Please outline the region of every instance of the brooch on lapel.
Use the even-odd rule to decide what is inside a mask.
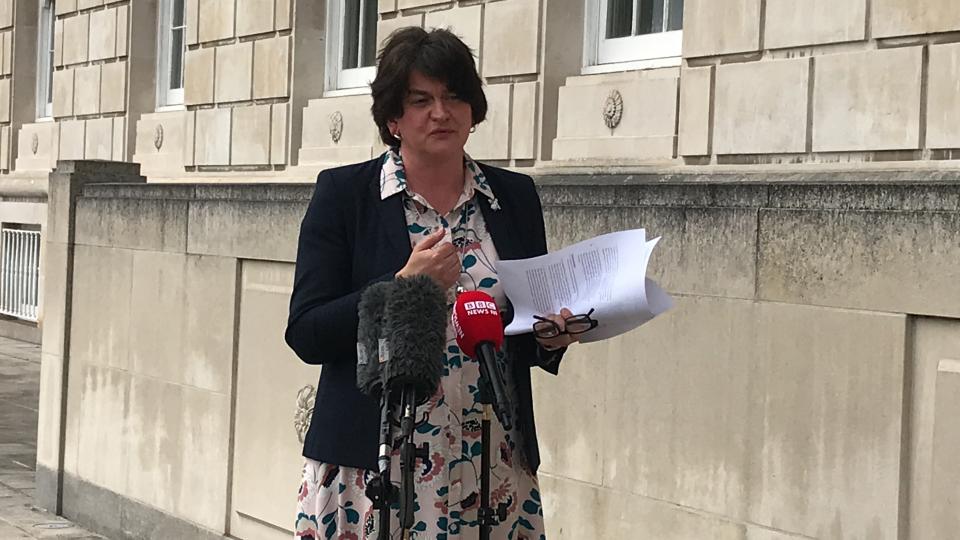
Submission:
[[[501,210],[501,207],[497,198],[493,198],[491,201],[490,206],[493,211],[497,211]]]

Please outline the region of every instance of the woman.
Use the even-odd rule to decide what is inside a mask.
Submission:
[[[485,119],[487,104],[469,47],[448,31],[406,28],[391,36],[380,54],[377,78],[372,82],[373,116],[388,151],[373,161],[322,171],[302,225],[286,340],[304,362],[323,365],[311,425],[304,444],[305,463],[295,533],[301,538],[376,539],[379,516],[363,492],[376,464],[380,405],[355,388],[357,307],[363,289],[372,283],[423,274],[450,292],[458,288],[484,290],[503,306],[507,303],[495,273],[497,260],[534,257],[547,252],[540,200],[529,177],[474,162],[463,151],[472,128]],[[481,406],[477,401],[478,364],[460,353],[449,325],[440,389],[424,408],[427,422],[417,430],[417,444],[429,442],[430,456],[417,470],[414,538],[478,538]],[[494,420],[492,439],[491,506],[506,503],[509,515],[492,531],[492,538],[542,538],[544,534],[536,473],[539,462],[530,388],[530,368],[535,365],[556,374],[563,351],[576,337],[563,333],[546,339],[528,334],[507,339],[504,358],[518,424],[508,433]],[[569,310],[550,317],[562,332]],[[394,455],[392,479],[399,478],[398,459]],[[397,537],[398,521],[394,515],[391,534]]]

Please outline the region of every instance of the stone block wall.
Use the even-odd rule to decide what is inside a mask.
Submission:
[[[152,177],[179,177],[203,171],[259,171],[267,173],[289,165],[299,146],[301,115],[292,113],[303,108],[311,95],[320,95],[324,59],[314,51],[323,41],[323,5],[311,1],[298,10],[302,30],[298,32],[291,0],[190,0],[186,2],[185,100],[182,106],[158,107],[156,84],[158,1],[75,1],[57,2],[54,42],[53,118],[38,122],[34,113],[37,76],[37,9],[29,13],[19,4],[16,22],[18,49],[16,62],[0,62],[0,103],[12,103],[5,109],[0,105],[0,123],[14,121],[0,132],[0,146],[17,152],[13,168],[3,158],[0,168],[45,175],[59,159],[98,159],[139,162]],[[12,30],[0,29],[0,51],[12,51]],[[0,25],[13,16],[13,0],[7,0],[11,8],[0,7]],[[19,77],[14,96],[10,75],[15,67]],[[11,119],[11,108],[19,116]],[[297,47],[303,52],[295,59]]]
[[[20,171],[49,171],[59,159],[93,159],[122,161],[128,159],[126,129],[130,108],[128,100],[128,70],[131,6],[128,1],[110,2],[88,0],[56,3],[54,70],[52,79],[53,109],[51,121],[25,122],[19,129],[16,169]],[[20,95],[17,107],[35,107],[34,100]],[[34,56],[37,45],[35,35],[25,37],[32,40]],[[37,28],[24,23],[24,30]],[[30,75],[36,76],[37,67]]]
[[[958,174],[944,172],[934,178],[908,173],[725,174],[708,176],[674,175],[544,176],[539,178],[551,249],[603,233],[641,225],[662,238],[649,272],[678,299],[674,309],[637,330],[607,341],[571,348],[556,377],[534,370],[535,404],[542,458],[540,474],[548,539],[628,538],[755,540],[759,538],[799,539],[948,540],[956,533],[959,471],[956,461],[960,343],[960,290],[951,262],[959,257]],[[38,493],[42,504],[56,500],[58,482],[64,514],[113,537],[289,539],[301,462],[297,420],[309,406],[320,368],[301,363],[283,342],[299,222],[311,193],[310,185],[145,184],[130,165],[72,162],[52,177],[48,273],[38,457]]]
[[[315,390],[318,368],[301,363],[283,341],[298,226],[312,187],[304,185],[230,187],[146,184],[129,164],[124,175],[99,174],[110,186],[84,186],[84,180],[102,164],[83,162],[62,167],[53,175],[50,232],[46,240],[53,266],[46,286],[49,323],[45,332],[38,469],[38,503],[54,509],[60,492],[62,513],[114,538],[288,538],[296,496],[288,493],[300,483],[302,459],[295,418],[301,406],[297,392]],[[76,411],[61,418],[58,412],[61,398]]]
[[[808,2],[724,0],[710,3],[717,17],[708,9],[697,9],[702,2],[689,2],[685,9],[684,66],[681,76],[682,93],[692,104],[680,109],[679,156],[691,163],[763,163],[941,159],[950,155],[960,141],[946,127],[960,107],[955,85],[958,62],[954,35],[960,28],[956,7],[949,1],[881,0],[877,1]],[[713,70],[709,84],[703,74],[707,69]],[[704,114],[704,103],[710,103],[710,111]]]
[[[0,0],[0,172],[8,172],[11,168],[11,135],[14,131],[12,124],[14,120],[12,112],[13,102],[13,88],[12,69],[14,52],[13,48],[14,16],[14,0]]]
[[[490,104],[488,118],[471,137],[467,149],[474,157],[501,165],[530,169],[572,166],[696,166],[890,161],[935,164],[960,156],[960,103],[955,82],[960,74],[960,22],[949,0],[813,0],[801,3],[784,0],[686,0],[680,57],[643,64],[584,66],[586,25],[591,14],[587,0],[385,0],[378,2],[377,43],[402,26],[452,28],[474,51]],[[324,3],[298,0],[187,0],[186,5],[185,98],[182,107],[156,107],[156,0],[59,2],[55,33],[54,122],[35,122],[33,114],[36,72],[36,6],[5,0],[0,11],[0,57],[0,170],[48,172],[58,158],[131,159],[142,164],[146,175],[155,179],[312,178],[319,168],[368,158],[384,150],[369,115],[370,98],[364,89],[339,90],[326,87],[327,14]],[[610,128],[603,114],[613,103],[622,111]]]
[[[683,50],[679,73],[671,71],[663,75],[679,78],[679,96],[661,92],[635,90],[623,83],[620,75],[595,75],[573,78],[567,86],[593,86],[585,108],[579,100],[559,104],[558,117],[582,115],[582,121],[559,129],[554,145],[554,161],[592,161],[599,157],[619,158],[632,163],[650,163],[666,156],[675,165],[794,163],[799,162],[929,161],[953,158],[959,146],[955,128],[960,102],[955,84],[960,63],[955,42],[960,28],[956,6],[948,0],[859,0],[794,2],[787,0],[687,0],[684,7]],[[665,122],[650,110],[666,106],[677,112],[676,148],[665,153],[642,144],[627,144],[638,128],[653,136]],[[624,117],[617,129],[605,130],[600,109],[606,94],[616,90],[623,96]],[[644,111],[640,118],[627,118],[629,108]],[[606,155],[596,149],[598,145],[617,149]]]
[[[562,80],[576,72],[573,68],[580,60],[571,54],[582,34],[582,24],[571,21],[570,13],[581,13],[582,5],[575,1],[505,0],[488,2],[401,0],[384,0],[379,3],[380,19],[377,30],[377,41],[381,44],[393,31],[406,26],[449,29],[459,36],[474,52],[479,73],[484,81],[489,110],[486,121],[479,125],[468,141],[467,150],[474,158],[496,163],[522,167],[531,165],[548,153],[558,119],[554,113]],[[317,98],[311,101],[304,112],[303,144],[300,150],[300,165],[320,165],[364,159],[382,151],[383,147],[369,114],[370,99],[368,95]],[[332,137],[330,127],[333,121],[343,126],[339,141]]]
[[[541,474],[548,538],[774,539],[947,539],[955,536],[959,478],[955,472],[957,358],[960,354],[959,289],[950,279],[956,272],[940,263],[958,254],[957,175],[871,174],[759,174],[663,175],[560,176],[539,178],[551,248],[639,225],[662,237],[649,272],[679,300],[673,310],[637,330],[602,343],[575,347],[565,358],[558,377],[536,372],[534,393],[542,457]]]
[[[292,127],[299,127],[299,118],[293,118],[293,111],[320,88],[313,88],[317,78],[322,77],[323,55],[315,52],[319,42],[311,28],[298,33],[293,17],[292,0],[187,0],[186,5],[186,35],[184,105],[179,110],[150,112],[138,121],[135,160],[143,164],[146,172],[159,177],[182,177],[190,172],[221,171],[258,171],[268,174],[292,164],[290,150],[300,138]],[[303,4],[298,13],[303,25],[317,25],[323,7],[313,2]],[[293,73],[294,57],[297,50],[307,61],[301,60],[303,77]],[[156,133],[166,133],[169,129],[176,134],[160,145]]]

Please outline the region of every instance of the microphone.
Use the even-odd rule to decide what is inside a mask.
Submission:
[[[385,306],[383,329],[388,341],[386,361],[384,371],[384,382],[392,400],[402,394],[402,390],[413,391],[416,396],[415,405],[420,405],[432,397],[438,388],[442,370],[442,359],[446,338],[447,307],[445,292],[429,277],[422,274],[408,278],[397,278]]]
[[[453,310],[452,321],[458,345],[465,354],[479,362],[482,377],[485,378],[492,390],[494,410],[505,430],[509,430],[512,426],[510,402],[503,381],[503,377],[496,360],[496,351],[500,350],[504,340],[503,328],[497,305],[489,295],[480,291],[467,291],[458,296]]]
[[[400,462],[401,478],[399,494],[399,513],[401,528],[408,529],[413,526],[415,503],[415,488],[414,471],[416,459],[427,460],[430,453],[427,442],[418,449],[414,444],[416,408],[430,399],[436,392],[441,378],[443,349],[446,343],[447,307],[445,292],[428,276],[418,275],[408,278],[397,278],[385,307],[383,329],[388,341],[388,357],[384,366],[385,394],[384,406],[388,407],[399,398],[400,415]],[[389,448],[381,444],[381,457],[378,461],[382,477],[389,474]],[[389,519],[389,510],[383,510],[383,514]]]
[[[383,385],[382,366],[386,359],[380,350],[387,348],[381,345],[381,340],[385,341],[383,335],[384,308],[393,288],[393,282],[377,282],[367,287],[362,293],[358,307],[359,322],[358,326],[356,386],[364,394],[376,400],[380,397]]]

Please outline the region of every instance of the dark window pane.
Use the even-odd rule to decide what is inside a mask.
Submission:
[[[343,58],[342,69],[350,69],[359,67],[359,41],[360,19],[360,0],[344,0],[343,25],[343,34],[342,38],[343,50]]]
[[[179,89],[183,87],[182,69],[183,53],[183,30],[179,29],[171,31],[171,39],[169,85],[169,89]]]
[[[362,40],[362,59],[361,66],[372,66],[375,64],[376,48],[376,32],[377,26],[378,4],[377,0],[365,0],[364,7],[363,37]]]
[[[633,0],[608,0],[607,6],[606,35],[606,39],[630,36],[632,32],[633,8]]]
[[[46,83],[47,89],[46,87],[47,92],[46,103],[51,105],[53,101],[53,91],[52,84],[54,61],[54,53],[51,51],[48,56],[48,77]]]
[[[663,0],[640,0],[638,9],[637,30],[638,35],[658,33],[663,31]]]
[[[44,30],[47,32],[49,48],[47,69],[47,77],[45,82],[46,86],[46,103],[52,104],[53,100],[53,91],[52,84],[54,68],[55,32],[55,23],[56,17],[55,2],[52,0],[49,4],[46,23],[47,28]]]
[[[670,0],[669,9],[668,28],[667,26],[668,31],[682,30],[683,12],[683,7],[684,3],[683,0]]]
[[[172,0],[173,4],[172,25],[174,28],[183,26],[184,16],[184,0]]]
[[[49,50],[52,52],[55,48],[55,23],[56,19],[55,10],[55,3],[51,1],[48,12],[48,17],[46,23],[47,27],[46,31],[48,35]],[[51,68],[53,65],[51,62]]]

